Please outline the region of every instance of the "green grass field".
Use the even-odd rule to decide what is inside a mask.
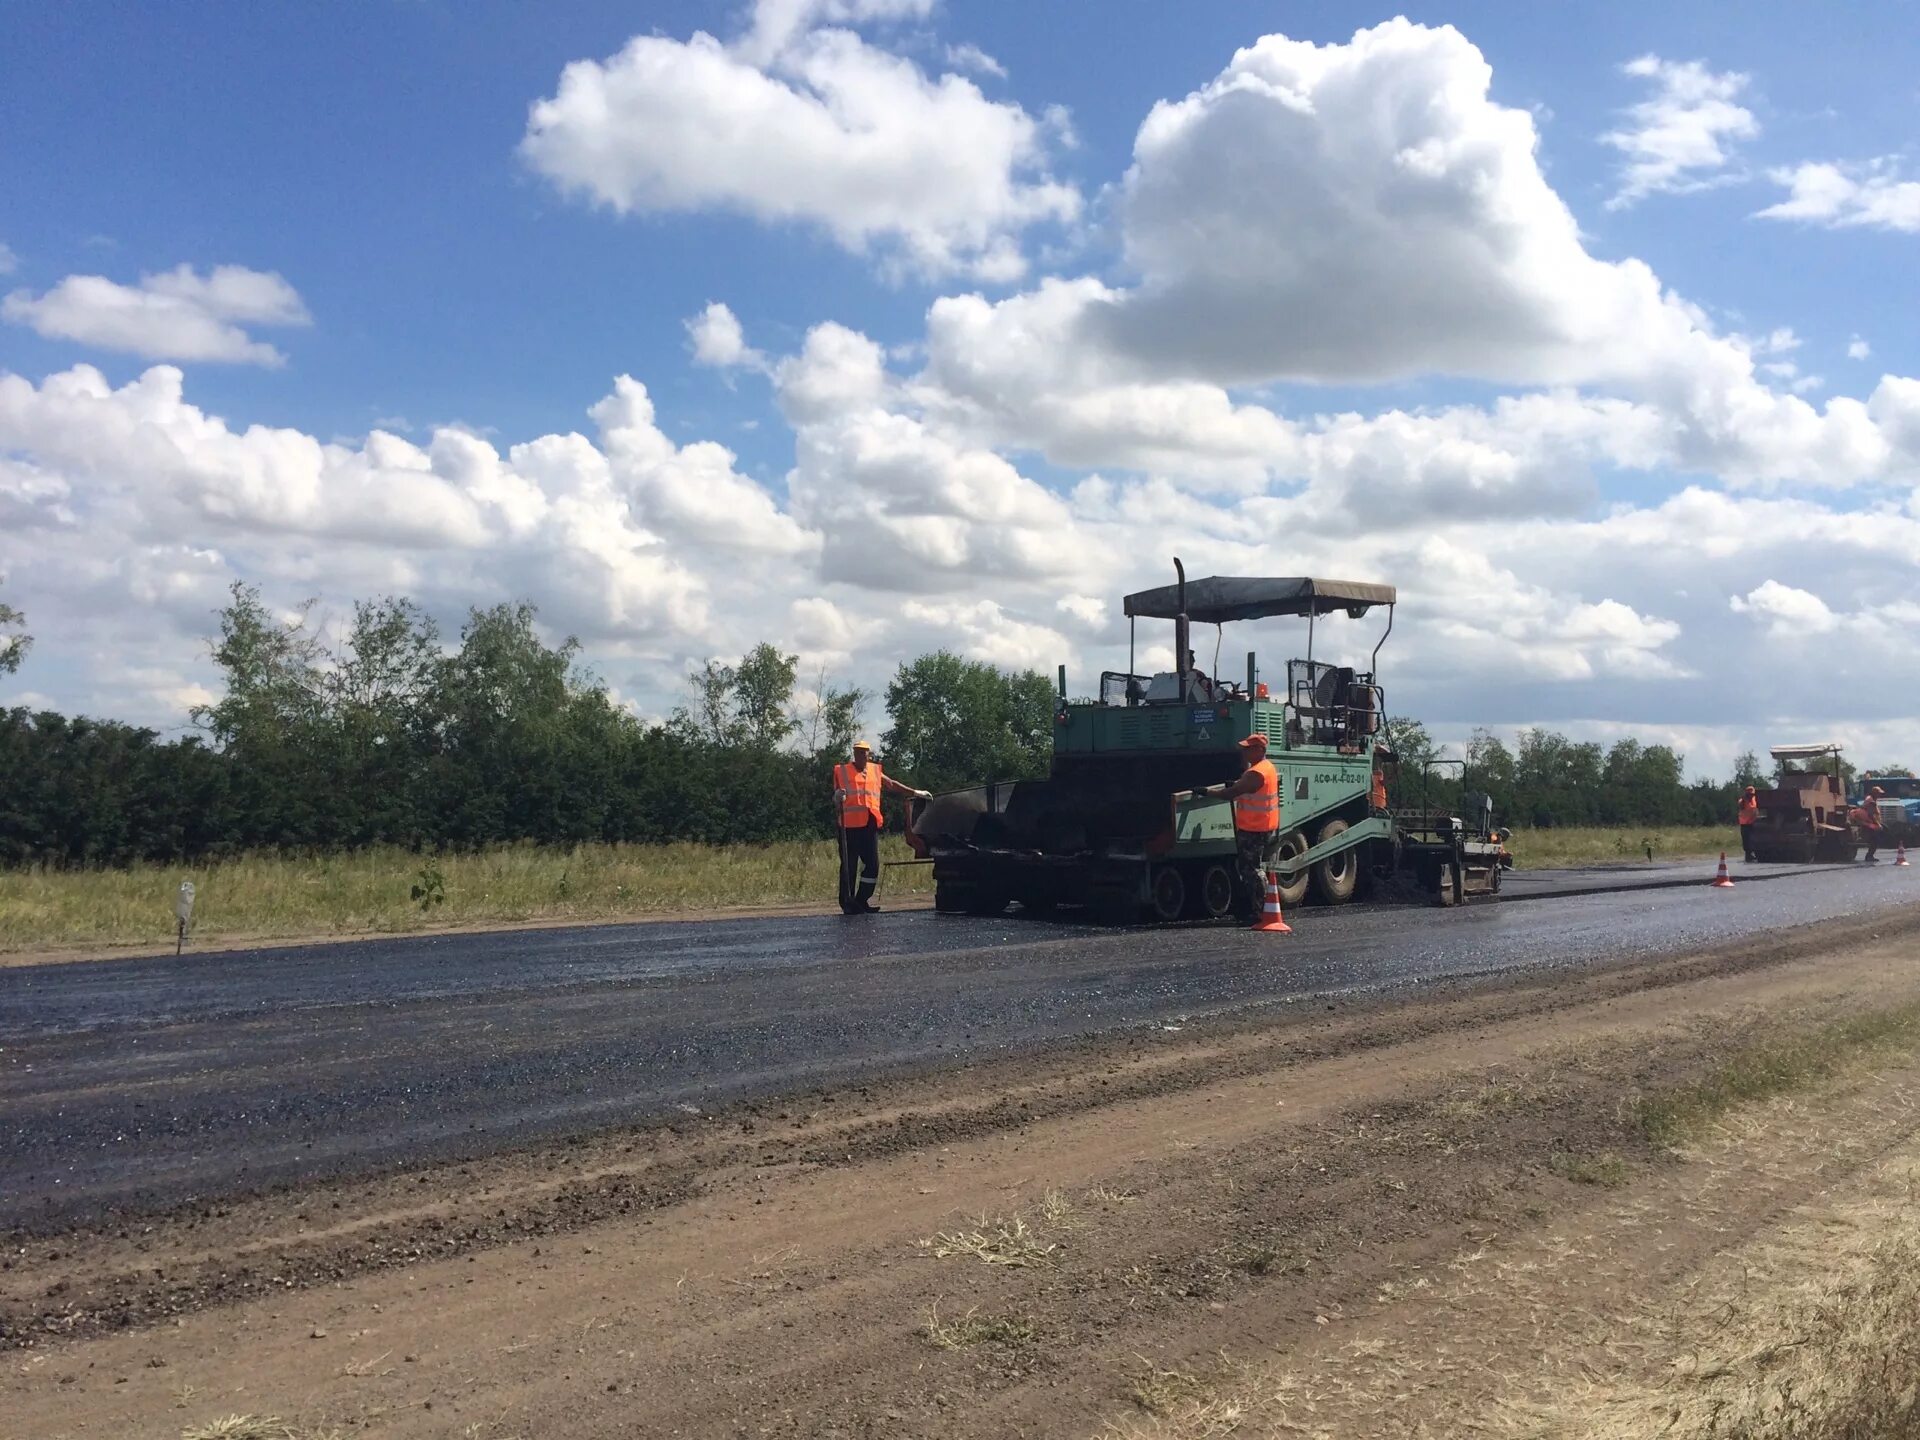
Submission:
[[[832,841],[749,847],[595,845],[566,849],[513,846],[467,855],[423,856],[392,847],[312,859],[254,856],[216,865],[94,870],[0,872],[0,952],[59,946],[139,945],[173,940],[172,900],[183,879],[196,885],[193,938],[197,941],[384,933],[535,920],[566,922],[834,902],[838,854]],[[882,895],[931,894],[925,866],[887,868]],[[411,897],[414,887],[430,880],[437,871],[441,901],[424,905]],[[903,841],[888,838],[882,860],[910,859]]]
[[[165,944],[173,939],[172,900],[183,879],[196,885],[195,943],[388,933],[530,921],[583,921],[833,903],[837,852],[830,841],[747,847],[593,845],[564,850],[515,845],[470,855],[422,856],[391,847],[317,858],[250,857],[217,865],[62,871],[40,869],[0,872],[0,952]],[[1522,869],[1608,861],[1644,861],[1647,842],[1659,859],[1712,855],[1737,841],[1730,829],[1516,831],[1511,846]],[[932,888],[926,867],[898,866],[887,869],[882,898],[925,899]],[[883,859],[909,859],[903,842],[890,836]],[[411,896],[418,885],[444,897],[426,905]]]
[[[1544,830],[1515,830],[1509,845],[1519,869],[1534,869],[1598,863],[1646,863],[1649,845],[1655,861],[1714,856],[1726,849],[1737,860],[1741,847],[1735,826],[1722,827],[1608,828],[1568,828]]]

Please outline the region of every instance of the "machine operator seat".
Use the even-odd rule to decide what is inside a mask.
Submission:
[[[1228,693],[1225,687],[1216,686],[1201,672],[1191,671],[1187,674],[1185,695],[1181,692],[1179,677],[1175,672],[1162,672],[1154,675],[1144,691],[1143,701],[1148,704],[1165,703],[1209,704],[1223,700]]]

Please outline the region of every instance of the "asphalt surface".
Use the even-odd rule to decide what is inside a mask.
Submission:
[[[1503,876],[1502,900],[1556,898],[1576,894],[1590,894],[1689,886],[1711,881],[1717,870],[1717,860],[1690,859],[1677,861],[1625,862],[1566,868],[1510,871]],[[1754,880],[1770,880],[1831,871],[1832,866],[1780,863],[1746,863],[1736,854],[1729,859],[1730,876],[1738,883]]]
[[[1212,927],[1117,931],[1012,917],[988,920],[909,912],[868,918],[764,919],[507,932],[0,970],[0,1226],[31,1230],[415,1160],[481,1153],[533,1139],[664,1117],[749,1096],[851,1081],[1133,1025],[1166,1024],[1252,1004],[1306,1004],[1319,997],[1489,972],[1678,953],[1782,928],[1910,904],[1920,893],[1920,869],[1827,867],[1717,892],[1700,883],[1633,893],[1566,893],[1545,903],[1297,911],[1291,937]]]

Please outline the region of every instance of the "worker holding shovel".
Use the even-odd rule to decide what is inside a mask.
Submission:
[[[931,799],[930,793],[910,787],[885,775],[879,762],[872,758],[870,743],[862,739],[853,745],[851,762],[834,766],[833,779],[840,855],[839,898],[843,914],[872,914],[879,908],[871,901],[879,882],[880,868],[878,841],[883,822],[881,797],[888,792],[919,799]]]

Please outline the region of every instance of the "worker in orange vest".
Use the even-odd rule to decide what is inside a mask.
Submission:
[[[1873,786],[1864,797],[1860,808],[1863,813],[1862,830],[1867,849],[1864,858],[1865,863],[1877,863],[1877,852],[1882,832],[1879,803],[1885,792],[1882,787]]]
[[[832,774],[840,840],[839,898],[843,914],[872,914],[879,908],[871,902],[879,880],[880,867],[878,841],[883,822],[882,795],[889,792],[927,800],[931,793],[908,786],[885,775],[879,762],[872,759],[870,743],[862,739],[853,745],[851,762],[836,765]]]
[[[1758,818],[1758,803],[1756,789],[1753,785],[1747,785],[1738,804],[1737,815],[1744,857],[1749,863],[1756,859],[1752,838],[1752,829]]]
[[[1230,783],[1190,792],[1179,792],[1176,799],[1189,793],[1197,797],[1230,798],[1233,802],[1240,886],[1240,907],[1243,917],[1258,912],[1264,896],[1267,873],[1274,868],[1279,857],[1281,808],[1278,773],[1267,757],[1268,738],[1256,733],[1238,743],[1244,768],[1242,775]]]

